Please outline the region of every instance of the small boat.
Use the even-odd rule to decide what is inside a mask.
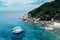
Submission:
[[[12,29],[13,31],[11,32],[15,33],[19,33],[23,32],[23,29],[20,27],[16,27]]]
[[[50,30],[51,31],[55,29],[52,27],[45,27],[45,30]]]

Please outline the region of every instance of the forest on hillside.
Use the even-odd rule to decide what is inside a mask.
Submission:
[[[34,9],[27,13],[32,15],[30,16],[33,18],[40,18],[42,20],[48,20],[45,18],[54,18],[56,20],[60,20],[60,0],[53,0],[55,1],[47,2],[45,3],[40,6],[39,7]]]

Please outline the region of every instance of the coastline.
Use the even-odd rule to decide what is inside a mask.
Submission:
[[[31,19],[30,14],[25,14],[25,15],[19,18],[19,20],[21,20],[25,22],[29,22],[38,23],[43,25],[52,24],[53,26],[54,22],[52,21],[43,21],[39,19],[41,18],[32,18]]]
[[[39,19],[41,18],[32,18],[31,19],[30,14],[25,14],[25,15],[19,18],[19,20],[21,20],[25,22],[26,23],[30,22],[40,24],[45,26],[45,29],[49,30],[60,29],[60,23],[59,23],[55,21],[53,20],[55,19],[51,19],[51,21],[43,21]]]

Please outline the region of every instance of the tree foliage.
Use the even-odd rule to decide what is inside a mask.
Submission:
[[[60,0],[55,0],[51,2],[47,2],[37,8],[36,8],[33,10],[27,13],[32,15],[31,16],[31,17],[35,17],[40,18],[44,17],[44,18],[48,17],[52,17],[56,19],[57,21],[57,19],[60,20]]]

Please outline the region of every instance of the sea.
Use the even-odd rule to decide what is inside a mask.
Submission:
[[[43,25],[39,24],[32,23],[30,22],[31,23],[26,23],[18,19],[23,15],[27,13],[26,12],[22,12],[18,11],[20,12],[14,11],[3,11],[1,12],[0,13],[0,40],[60,40],[60,30],[55,30],[51,31],[45,30]],[[23,32],[18,34],[14,34],[12,31],[12,29],[15,27],[21,27],[23,30]]]

